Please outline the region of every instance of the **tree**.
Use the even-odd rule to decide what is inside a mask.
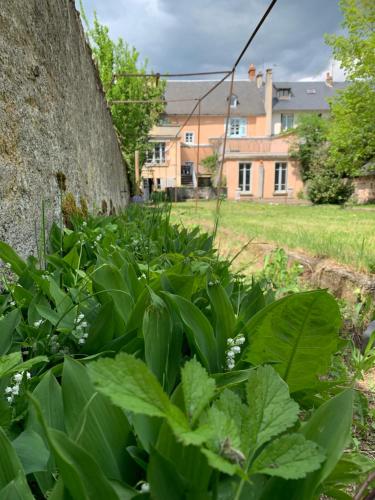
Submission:
[[[318,154],[320,150],[327,141],[328,124],[328,120],[324,119],[316,114],[306,114],[304,115],[300,115],[296,129],[295,128],[296,137],[290,149],[291,156],[300,162],[301,177],[305,182],[311,178],[312,174],[312,170],[316,170],[319,164],[322,160]]]
[[[91,29],[81,3],[80,9],[86,25],[86,30],[92,50],[94,59],[98,67],[101,80],[111,111],[114,124],[119,136],[123,155],[130,168],[130,181],[134,187],[134,154],[137,149],[144,155],[149,148],[148,136],[151,129],[158,121],[160,115],[164,110],[164,103],[145,103],[117,104],[112,101],[127,100],[151,100],[160,101],[163,97],[166,83],[154,77],[117,77],[116,75],[123,73],[133,73],[147,74],[147,61],[139,63],[139,54],[135,48],[131,47],[120,38],[115,42],[109,37],[109,27],[100,24],[95,12],[93,25]]]
[[[340,0],[340,4],[344,17],[343,26],[348,33],[344,35],[326,35],[326,42],[332,47],[334,56],[344,70],[347,78],[352,83],[344,90],[339,92],[337,97],[331,100],[332,121],[327,135],[330,145],[330,159],[338,172],[351,176],[358,174],[362,166],[373,158],[375,154],[375,11],[375,2],[371,0]]]

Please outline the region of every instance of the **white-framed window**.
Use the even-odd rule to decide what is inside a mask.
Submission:
[[[277,95],[278,99],[290,99],[291,95],[291,89],[289,88],[281,88],[277,89]]]
[[[246,137],[247,127],[247,120],[244,118],[230,118],[229,127],[229,137]]]
[[[276,162],[275,165],[275,192],[286,192],[287,188],[287,163],[285,162]]]
[[[248,193],[251,191],[251,163],[239,163],[239,181],[238,186],[241,192]]]
[[[185,143],[188,144],[194,144],[194,132],[185,132]]]
[[[291,113],[287,114],[283,114],[282,112],[281,117],[281,131],[285,131],[289,129],[292,129],[294,125],[294,114]]]
[[[147,163],[161,164],[165,163],[165,144],[164,142],[160,142],[158,143],[154,143],[154,145],[153,150],[148,151],[147,156]]]
[[[238,97],[236,95],[232,94],[230,100],[230,106],[231,108],[235,108],[237,107],[239,102],[238,101]]]

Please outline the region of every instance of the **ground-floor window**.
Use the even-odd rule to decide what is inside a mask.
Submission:
[[[275,192],[285,192],[287,188],[287,163],[285,162],[276,162],[275,165]]]
[[[156,187],[157,189],[161,189],[162,185],[161,187],[161,178],[157,178],[156,181]]]
[[[250,192],[251,180],[251,163],[240,163],[239,166],[239,184],[238,184],[240,191],[245,192]]]

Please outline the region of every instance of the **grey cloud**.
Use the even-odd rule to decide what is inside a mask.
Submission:
[[[92,12],[96,8],[100,22],[109,25],[113,38],[120,36],[139,50],[142,56],[148,58],[152,69],[162,72],[201,71],[230,68],[240,52],[244,44],[268,5],[268,0],[105,0],[83,0],[84,6],[87,14],[92,18]],[[275,76],[278,80],[297,79],[322,72],[328,66],[331,52],[324,42],[323,38],[324,34],[338,32],[340,28],[341,15],[337,0],[279,0],[249,49],[238,71],[239,76],[245,76],[251,61],[260,69],[270,66],[274,68]]]

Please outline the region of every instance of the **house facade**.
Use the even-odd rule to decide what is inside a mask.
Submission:
[[[304,113],[316,113],[323,117],[329,114],[328,98],[332,97],[337,90],[344,87],[345,83],[334,83],[328,73],[325,82],[274,82],[271,68],[267,70],[264,78],[251,64],[248,79],[235,81],[230,99],[230,117],[224,159],[223,178],[229,199],[275,201],[296,199],[303,188],[298,165],[290,156],[290,147],[293,140],[293,129],[297,124],[300,115]],[[202,187],[215,183],[215,172],[209,169],[203,160],[208,157],[222,159],[230,82],[224,82],[207,97],[180,131],[198,98],[207,92],[216,82],[214,81],[168,81],[165,94],[166,104],[165,112],[160,125],[151,130],[150,141],[155,144],[142,168],[143,186],[152,189],[164,190],[169,187],[181,186]]]

